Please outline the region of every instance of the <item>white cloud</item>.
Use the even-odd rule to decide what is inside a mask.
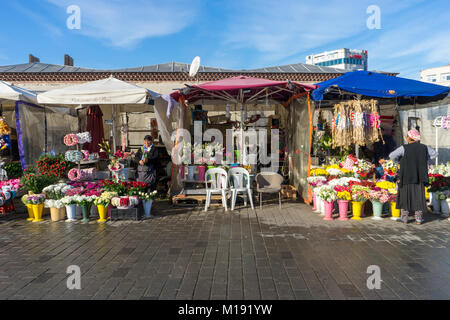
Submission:
[[[198,4],[197,0],[186,2],[179,0],[162,1],[148,0],[118,1],[120,0],[45,0],[64,9],[71,5],[78,5],[81,10],[81,28],[79,32],[85,35],[99,39],[104,40],[111,45],[119,47],[126,47],[133,46],[147,38],[153,37],[166,36],[180,31],[191,23],[196,15]]]
[[[367,30],[366,21],[369,16],[366,12],[367,6],[375,4],[380,6],[382,15],[396,13],[422,0],[418,0],[409,2],[377,1],[370,0],[354,1],[328,0],[324,1],[304,0],[306,1],[291,0],[262,2],[255,0],[236,3],[229,8],[227,26],[224,33],[223,46],[229,50],[254,49],[259,52],[259,59],[254,59],[252,63],[264,64],[276,61],[281,61],[296,54],[348,39]],[[333,46],[329,50],[335,49],[344,45]]]

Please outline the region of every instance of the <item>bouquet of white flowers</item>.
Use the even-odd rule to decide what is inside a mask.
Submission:
[[[56,200],[48,199],[47,201],[46,199],[44,204],[46,208],[55,208],[59,209],[64,207],[65,205],[62,200]]]
[[[94,200],[94,204],[97,205],[102,205],[106,207],[107,206],[111,203],[111,199],[118,196],[119,195],[115,192],[110,192],[106,191],[108,192],[103,192],[99,197]]]
[[[63,198],[65,195],[66,191],[72,189],[72,186],[68,185],[64,183],[60,183],[58,184],[50,185],[43,189],[43,191],[45,194],[47,199],[55,200],[59,200]]]
[[[154,191],[150,193],[143,192],[139,192],[138,195],[139,199],[143,201],[149,201],[154,200],[155,197],[157,193],[156,189],[155,191]]]
[[[77,204],[77,200],[75,199],[79,196],[66,196],[61,199],[61,202],[66,206]]]
[[[336,200],[337,198],[337,194],[333,187],[327,186],[321,186],[319,190],[318,195],[323,201],[327,202],[331,202]]]

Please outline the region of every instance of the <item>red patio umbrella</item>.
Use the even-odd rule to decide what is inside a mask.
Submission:
[[[99,106],[98,105],[94,105],[89,107],[87,114],[87,124],[86,131],[90,132],[92,137],[91,143],[86,143],[83,148],[91,153],[99,152],[100,148],[97,144],[101,143],[104,137],[103,120],[102,118],[103,114]]]

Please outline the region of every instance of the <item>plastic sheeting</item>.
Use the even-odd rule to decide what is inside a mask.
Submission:
[[[450,97],[437,103],[433,103],[428,105],[420,105],[416,107],[412,106],[401,106],[399,111],[401,128],[402,128],[403,137],[406,137],[407,132],[411,127],[419,126],[421,135],[421,142],[435,149],[436,149],[436,128],[432,125],[435,119],[440,116],[446,116],[450,115]],[[438,160],[439,163],[445,163],[450,161],[450,129],[440,128],[438,130],[438,146],[439,144],[438,153],[439,151]],[[434,160],[430,163],[435,164]]]
[[[308,186],[307,182],[308,170],[308,159],[310,147],[309,142],[309,122],[307,100],[306,98],[299,98],[301,99],[296,99],[289,105],[289,116],[287,119],[287,134],[288,140],[287,148],[289,155],[289,160],[290,184],[297,188],[298,192],[304,199],[308,199]],[[313,114],[314,110],[312,108],[311,113]]]
[[[36,160],[44,153],[49,152],[53,152],[56,154],[65,152],[67,149],[63,142],[63,137],[69,132],[77,132],[78,123],[77,118],[69,115],[51,111],[39,106],[18,101],[16,104],[15,112],[17,136],[19,148],[19,152],[23,169],[34,165]]]

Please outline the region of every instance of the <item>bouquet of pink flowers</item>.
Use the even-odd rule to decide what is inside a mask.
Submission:
[[[4,186],[10,187],[12,191],[16,191],[16,192],[20,189],[21,189],[23,185],[20,183],[20,179],[9,179],[11,180],[4,181],[0,181],[0,188],[2,188]]]
[[[389,198],[389,193],[387,190],[376,187],[369,191],[369,194],[370,200],[374,201],[378,201],[382,203],[385,203],[389,201],[390,197]]]

